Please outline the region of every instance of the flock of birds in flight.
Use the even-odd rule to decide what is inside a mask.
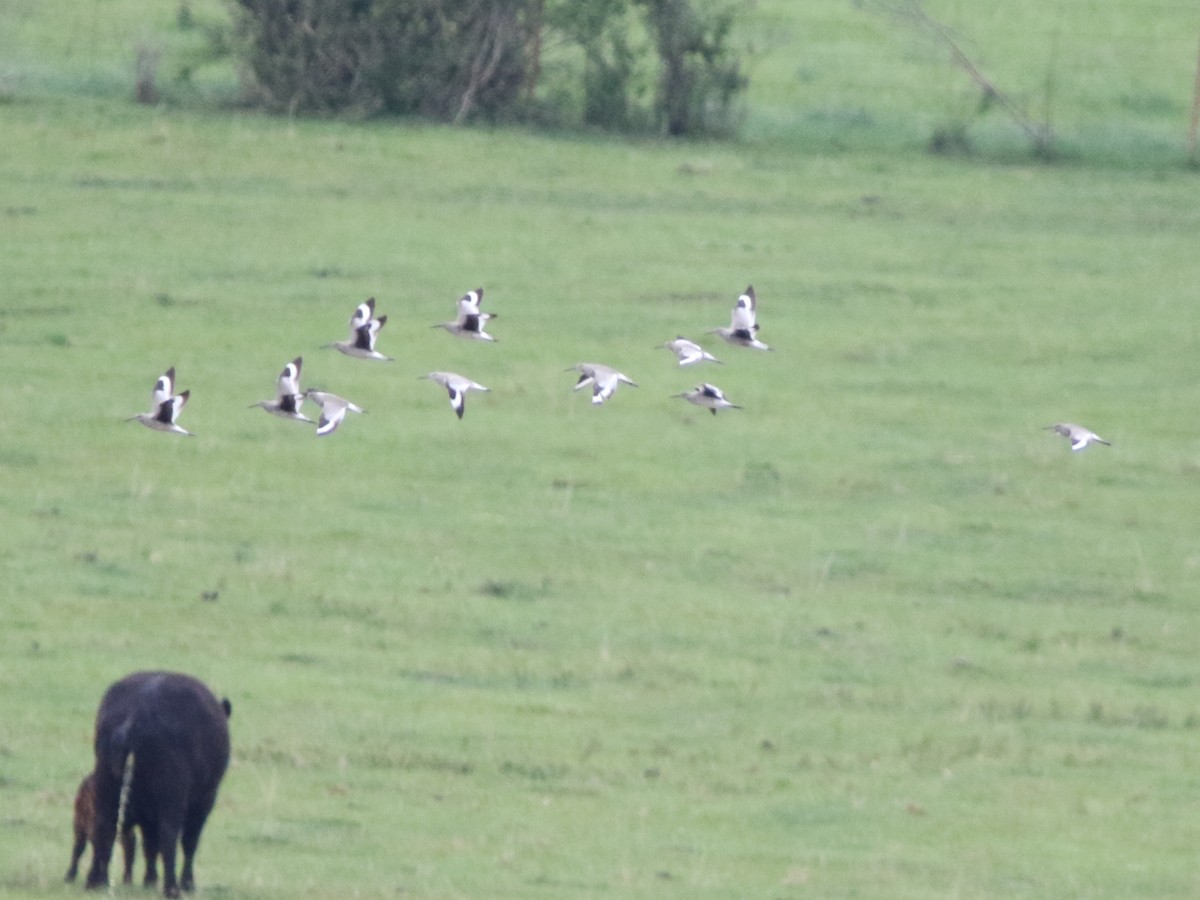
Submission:
[[[285,365],[277,380],[276,398],[250,405],[287,419],[316,424],[318,437],[331,434],[340,426],[348,412],[363,413],[361,406],[328,391],[299,389],[303,357],[297,357]],[[128,418],[155,430],[193,436],[176,421],[189,399],[190,391],[175,392],[175,370],[172,366],[155,381],[150,410]],[[324,345],[356,358],[384,361],[393,360],[375,348],[378,336],[388,319],[386,315],[375,316],[375,298],[371,298],[357,306],[350,318],[348,339]],[[456,319],[435,326],[467,340],[496,341],[485,327],[497,315],[482,311],[483,288],[477,288],[458,298]],[[752,285],[736,301],[729,326],[711,330],[732,344],[765,351],[772,349],[757,338],[757,299]],[[637,386],[633,380],[613,367],[596,363],[580,363],[567,370],[580,373],[573,390],[591,386],[593,404],[600,405],[613,396],[620,383]],[[437,371],[421,376],[446,388],[453,409],[460,420],[464,414],[466,394],[472,390],[486,392],[489,388],[455,372]],[[728,400],[720,388],[705,381],[691,390],[675,396],[712,411],[742,408]],[[714,355],[682,336],[659,346],[673,351],[682,367],[705,361],[720,362]],[[316,422],[301,411],[306,400],[315,402],[322,412]]]
[[[286,364],[278,377],[275,398],[250,405],[281,417],[317,425],[316,436],[326,436],[337,430],[349,412],[363,413],[361,406],[328,391],[299,389],[302,356]],[[173,366],[158,378],[153,389],[151,409],[125,420],[140,422],[151,429],[190,436],[194,435],[176,422],[187,402],[191,391],[175,392],[175,370]],[[376,317],[374,296],[357,306],[350,318],[348,339],[325,345],[352,357],[382,361],[394,361],[376,349],[376,340],[387,319],[386,314]],[[752,284],[735,301],[729,326],[709,330],[732,345],[763,351],[772,349],[758,339],[757,298]],[[455,320],[434,326],[462,338],[484,341],[496,341],[486,330],[487,323],[497,315],[482,311],[483,287],[469,291],[458,300]],[[580,373],[573,390],[591,386],[593,404],[600,405],[612,397],[621,383],[636,387],[637,383],[615,368],[597,363],[579,363],[566,370]],[[464,415],[466,394],[471,390],[487,392],[489,388],[455,372],[435,371],[421,377],[441,385],[448,392],[451,405],[460,420]],[[715,416],[719,409],[742,409],[727,399],[722,390],[712,383],[703,382],[689,391],[673,395],[708,410]],[[680,336],[658,346],[673,351],[680,367],[706,362],[722,362],[692,340]],[[1072,423],[1058,423],[1045,427],[1067,438],[1073,451],[1080,451],[1092,443],[1111,444],[1090,430]],[[316,422],[302,412],[304,401],[311,400],[322,410]]]

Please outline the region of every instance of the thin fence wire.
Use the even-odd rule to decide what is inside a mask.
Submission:
[[[824,13],[795,18],[776,13],[777,33],[759,32],[773,76],[789,87],[759,92],[780,108],[790,103],[803,116],[823,115],[835,122],[920,121],[925,129],[956,127],[970,132],[1007,130],[1033,139],[1044,131],[1055,144],[1169,144],[1182,155],[1189,143],[1190,121],[1197,102],[1200,35],[1200,0],[1010,0],[998,5],[969,0],[847,0],[843,6],[822,5]]]

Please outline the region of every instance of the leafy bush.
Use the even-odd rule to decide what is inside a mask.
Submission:
[[[612,130],[626,130],[634,126],[634,99],[644,93],[644,85],[637,82],[639,58],[647,51],[649,43],[640,21],[634,16],[627,0],[594,0],[583,3],[562,2],[548,10],[548,28],[582,51],[584,63],[580,75],[583,99],[580,115],[582,123]]]
[[[578,96],[578,110],[554,110],[546,118],[619,131],[654,125],[671,135],[729,131],[734,100],[747,84],[729,44],[735,9],[724,0],[341,0],[230,0],[235,8],[244,81],[251,99],[271,109],[293,113],[417,114],[448,121],[529,118],[538,90],[554,104]],[[562,67],[543,72],[544,47],[579,54],[582,65]],[[578,84],[555,83],[554,78],[578,80]]]
[[[642,0],[655,36],[662,65],[657,105],[660,120],[668,134],[677,135],[728,130],[732,124],[733,100],[748,85],[748,79],[741,73],[738,61],[731,56],[728,42],[734,18],[732,6],[718,7],[703,15],[690,0]]]
[[[529,39],[524,19],[525,1],[477,0],[236,0],[244,70],[252,96],[268,108],[297,112],[415,113],[459,122],[472,114],[494,115],[515,105],[527,73],[523,53]]]

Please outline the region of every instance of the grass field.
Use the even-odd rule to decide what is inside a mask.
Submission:
[[[164,5],[142,26],[134,2],[84,4],[91,22],[60,2],[18,3],[5,48],[0,161],[0,563],[0,895],[65,897],[71,796],[91,760],[91,723],[103,688],[130,670],[163,666],[196,674],[233,702],[234,757],[196,863],[202,897],[386,897],[1187,898],[1200,891],[1197,503],[1200,197],[1175,141],[1111,155],[1102,139],[1063,165],[966,159],[920,153],[936,76],[913,61],[913,126],[873,115],[870,135],[785,109],[784,58],[766,56],[748,136],[738,143],[659,143],[409,124],[286,121],[217,108],[228,73],[196,71],[203,90],[156,108],[128,102],[129,34],[194,51]],[[305,386],[333,389],[367,408],[327,439],[247,406],[270,395],[280,367],[302,353]],[[705,342],[726,364],[680,371],[658,342],[727,324],[731,302],[749,282],[758,289],[765,354]],[[170,364],[193,398],[180,419],[197,437],[160,435],[121,420],[147,408],[154,379]],[[352,307],[372,294],[389,320],[378,342],[395,363],[355,361],[319,346],[342,336]],[[462,292],[483,284],[497,344],[468,343],[436,330]],[[877,19],[824,4],[822,23],[867,65],[890,40]],[[638,381],[597,410],[563,369],[583,359],[614,364]],[[440,389],[416,377],[436,368],[460,371],[488,385],[457,422]],[[745,408],[713,417],[670,396],[707,378]],[[1043,425],[1079,420],[1114,443],[1075,454]],[[1131,137],[1167,134],[1166,115],[1139,119]],[[869,102],[828,93],[830,111]],[[763,23],[788,7],[762,3]]]

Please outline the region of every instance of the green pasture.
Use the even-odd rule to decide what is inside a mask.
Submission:
[[[1028,160],[998,120],[982,129],[997,154],[948,158],[923,153],[925,128],[946,108],[936,64],[861,9],[822,2],[810,23],[764,1],[754,23],[780,43],[760,61],[759,105],[737,143],[673,143],[388,122],[309,122],[227,109],[233,75],[216,63],[155,108],[129,102],[130,36],[163,43],[166,71],[203,45],[177,27],[175,4],[97,3],[15,2],[3,12],[0,147],[0,896],[65,898],[73,790],[90,765],[94,708],[108,683],[141,667],[187,670],[233,701],[233,760],[196,861],[200,897],[1189,898],[1200,892],[1200,671],[1197,664],[1200,288],[1200,191],[1182,153],[1189,85],[1165,106],[1142,105],[1120,152],[1077,131],[1079,157],[1052,166]],[[874,101],[837,93],[830,69],[808,78],[834,119],[789,91],[786,48],[821,33],[869,69],[885,46],[910,66],[865,132],[835,117]],[[253,408],[293,356],[304,355],[303,385],[342,393],[368,409],[326,439]],[[196,437],[160,434],[121,420],[147,409],[153,380],[171,364],[192,397],[180,420]],[[352,360],[320,345],[344,337],[351,309],[370,295],[389,318],[378,343],[393,363]],[[758,290],[765,354],[724,346],[710,334],[748,283]],[[464,291],[483,285],[497,343],[476,345],[436,330]],[[581,360],[612,364],[639,382],[596,409],[565,369]],[[489,386],[457,421],[442,391],[418,375],[454,369]],[[679,334],[701,339],[725,364],[680,369],[658,344]],[[670,396],[706,379],[744,407],[714,416]],[[1075,455],[1045,424],[1077,420],[1113,442]],[[222,6],[196,1],[196,19],[216,22]],[[1168,90],[1142,67],[1146,93]]]

